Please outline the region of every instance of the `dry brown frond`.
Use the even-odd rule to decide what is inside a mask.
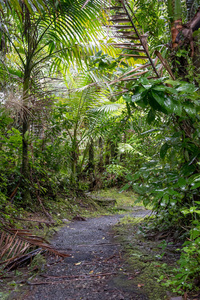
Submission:
[[[12,261],[17,266],[17,261],[25,258],[28,254],[28,250],[38,247],[41,249],[40,252],[44,250],[53,255],[63,257],[69,257],[69,254],[63,253],[57,250],[52,246],[43,238],[32,234],[29,230],[17,229],[9,226],[1,225],[0,228],[0,265],[5,264],[5,269],[9,264],[9,269],[13,268]]]

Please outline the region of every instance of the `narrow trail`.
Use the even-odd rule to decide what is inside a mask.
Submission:
[[[113,236],[112,231],[112,226],[116,224],[124,215],[116,215],[112,216],[102,216],[98,218],[92,218],[85,221],[78,221],[72,222],[67,226],[63,228],[57,233],[52,242],[58,249],[66,251],[71,254],[71,257],[65,259],[60,263],[49,266],[46,272],[42,274],[30,282],[30,289],[23,300],[76,300],[80,299],[85,300],[108,300],[112,299],[123,300],[121,299],[129,300],[133,299],[148,300],[148,297],[136,286],[127,270],[122,258],[122,249]],[[151,212],[143,210],[132,213],[132,216],[143,217]]]

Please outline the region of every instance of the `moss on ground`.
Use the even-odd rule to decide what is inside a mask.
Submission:
[[[121,207],[132,207],[136,205],[142,205],[142,203],[135,203],[136,199],[137,201],[137,196],[132,192],[131,191],[127,191],[121,192],[121,189],[111,188],[110,189],[106,189],[97,191],[92,193],[94,195],[104,198],[112,198],[116,200],[117,201],[116,206],[116,207],[120,208]]]
[[[130,217],[126,217],[120,220],[120,223],[114,227],[115,238],[122,244],[124,251],[124,259],[127,270],[132,276],[133,279],[129,280],[133,285],[138,287],[148,296],[150,300],[161,300],[168,299],[169,294],[173,295],[172,291],[168,288],[164,287],[160,278],[163,280],[167,279],[168,273],[170,273],[175,264],[176,264],[177,256],[168,258],[167,254],[167,250],[163,249],[162,242],[153,242],[146,239],[144,237],[139,231],[139,227],[142,226],[141,219]]]

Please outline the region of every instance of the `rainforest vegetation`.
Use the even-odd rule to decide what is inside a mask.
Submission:
[[[122,192],[127,190],[135,193],[137,200],[154,211],[154,230],[164,232],[182,241],[182,247],[178,270],[166,284],[173,285],[178,291],[185,292],[199,285],[200,276],[200,136],[200,49],[199,39],[200,13],[198,0],[124,1],[85,0],[23,0],[9,0],[0,2],[0,200],[1,222],[13,224],[15,216],[21,211],[37,211],[38,205],[51,220],[52,203],[57,204],[60,198],[70,197],[73,201],[71,205],[79,205],[74,199],[94,190],[116,187]],[[134,14],[134,24],[145,39],[151,61],[149,69],[139,68],[147,62],[137,50],[134,58],[125,46],[113,47],[124,42],[120,37],[112,34],[112,26],[109,22],[113,14],[112,6],[118,6],[125,2]]]

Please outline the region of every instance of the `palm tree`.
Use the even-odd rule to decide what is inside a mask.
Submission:
[[[60,62],[64,60],[66,65],[71,61],[76,60],[80,62],[80,58],[76,48],[76,43],[81,42],[86,42],[91,36],[98,23],[96,16],[99,6],[97,1],[90,3],[83,9],[84,1],[73,0],[55,2],[51,1],[45,2],[40,0],[24,1],[24,2],[12,0],[2,8],[0,13],[1,25],[1,33],[10,49],[9,55],[14,57],[15,62],[12,62],[12,69],[14,64],[16,69],[20,70],[20,76],[17,78],[20,83],[22,94],[22,103],[23,109],[22,116],[22,138],[23,142],[22,153],[22,176],[25,180],[23,198],[27,204],[31,199],[28,181],[30,177],[29,170],[28,145],[28,134],[30,126],[30,110],[33,110],[32,103],[34,98],[46,99],[45,91],[41,94],[41,83],[38,77],[42,75],[41,71],[48,71],[53,64],[59,67]],[[0,68],[4,70],[3,74],[11,73],[3,61]],[[14,9],[11,8],[14,2]],[[92,19],[92,22],[87,21]]]

